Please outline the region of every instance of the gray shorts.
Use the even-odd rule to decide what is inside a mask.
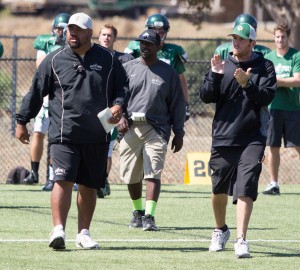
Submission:
[[[114,148],[116,140],[111,140],[113,141],[110,141],[109,145],[108,156],[109,158],[113,156],[112,155]]]
[[[40,133],[47,134],[49,128],[50,122],[50,120],[48,114],[48,107],[46,107],[42,106],[38,114],[34,119],[34,132],[38,132]]]
[[[64,180],[80,184],[90,188],[98,189],[105,186],[107,159],[108,149],[109,143],[104,143],[100,144],[82,144],[78,145],[72,144],[51,144],[50,153],[52,160],[52,165],[54,173],[54,181]]]
[[[294,111],[270,110],[271,117],[269,126],[268,130],[267,145],[273,147],[281,147],[282,139],[285,147],[293,147],[300,146],[300,111]]]
[[[160,179],[164,164],[165,158],[167,151],[167,144],[166,140],[159,136],[152,126],[146,123],[140,123],[138,124],[134,123],[126,133],[120,144],[120,171],[121,179],[127,184],[132,184],[137,183],[145,179]]]
[[[212,148],[209,164],[213,172],[212,175],[212,190],[213,194],[227,194],[233,197],[233,204],[236,204],[239,197],[251,197],[254,202],[257,198],[258,192],[258,183],[262,167],[262,163],[264,156],[264,152],[265,146],[261,145],[248,145],[250,146],[234,147],[218,147]]]

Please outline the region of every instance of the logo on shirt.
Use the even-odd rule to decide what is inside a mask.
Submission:
[[[137,75],[135,74],[130,74],[130,77],[135,77]]]
[[[171,60],[169,59],[164,58],[160,58],[160,60],[168,64],[172,63],[171,62]]]
[[[101,66],[97,64],[92,64],[94,65],[90,65],[90,67],[92,70],[96,70],[101,71],[102,70],[102,66]]]
[[[291,72],[292,68],[293,67],[286,65],[282,65],[280,62],[276,67],[275,65],[275,69],[276,75],[280,78],[286,78],[290,77]]]
[[[153,79],[152,78],[151,83],[155,85],[161,86],[162,83],[163,82],[158,79]]]
[[[56,176],[61,175],[65,175],[65,169],[61,168],[57,168],[55,171],[55,175],[58,175]]]

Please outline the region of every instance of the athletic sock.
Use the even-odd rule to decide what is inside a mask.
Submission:
[[[278,185],[278,181],[271,181],[270,184],[275,187],[276,187],[280,186]]]
[[[32,171],[35,171],[33,172],[38,173],[39,167],[40,162],[37,162],[31,161],[31,167]]]
[[[226,224],[222,227],[218,229],[222,230],[222,232],[224,232],[228,230],[228,226]]]
[[[155,211],[157,204],[158,203],[152,200],[147,200],[146,203],[145,215],[150,214],[148,215],[155,216]]]
[[[142,198],[140,198],[136,200],[132,200],[133,208],[134,210],[138,210],[140,211],[144,210],[142,204]]]

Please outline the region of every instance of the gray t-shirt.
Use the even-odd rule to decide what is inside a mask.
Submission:
[[[129,79],[129,86],[130,96],[127,109],[129,117],[132,115],[132,112],[140,112],[145,114],[147,122],[152,125],[159,134],[168,141],[171,133],[171,127],[175,135],[184,137],[185,107],[185,101],[179,77],[175,69],[161,60],[150,66],[145,65],[142,63],[140,58],[128,62],[123,65]]]

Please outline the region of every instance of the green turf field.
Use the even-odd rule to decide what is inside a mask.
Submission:
[[[128,224],[131,217],[131,205],[125,185],[111,185],[112,194],[104,199],[99,199],[91,228],[91,236],[101,244],[101,250],[81,250],[76,248],[74,241],[77,231],[76,192],[73,192],[73,204],[69,214],[66,231],[67,241],[67,249],[63,251],[54,251],[48,247],[48,237],[52,227],[50,203],[50,193],[41,191],[41,186],[8,185],[2,184],[0,188],[0,269],[120,269],[124,270],[145,269],[284,269],[300,269],[300,185],[281,185],[281,196],[272,196],[260,195],[254,206],[248,237],[252,259],[236,259],[234,255],[233,243],[235,236],[235,208],[231,203],[228,207],[228,218],[227,223],[231,230],[231,237],[224,252],[215,253],[207,252],[214,222],[210,202],[210,186],[163,185],[161,195],[156,213],[156,222],[161,231],[155,232],[144,232],[140,229],[129,229]],[[260,192],[265,188],[260,185]]]

